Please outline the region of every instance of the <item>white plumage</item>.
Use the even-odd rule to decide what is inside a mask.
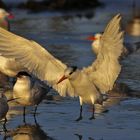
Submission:
[[[82,107],[83,102],[91,104],[99,103],[102,98],[102,92],[106,92],[112,89],[114,83],[120,72],[121,68],[118,59],[121,54],[123,46],[123,32],[120,31],[120,22],[121,18],[119,14],[110,21],[105,30],[101,38],[100,37],[101,43],[98,53],[97,58],[92,65],[82,70],[77,70],[72,68],[68,68],[65,64],[53,56],[45,49],[37,43],[26,39],[4,30],[5,29],[0,29],[0,53],[8,58],[13,58],[30,72],[32,73],[42,80],[45,81],[55,89],[56,89],[61,96],[67,96],[65,95],[74,96],[79,96],[81,105]],[[63,75],[68,78],[64,80],[59,80]],[[91,117],[94,118],[94,116]]]
[[[25,107],[28,106],[35,106],[35,108],[34,117],[35,117],[37,109],[37,107],[44,98],[46,94],[50,91],[50,87],[49,87],[45,85],[40,81],[36,79],[36,80],[32,78],[31,77],[27,72],[19,72],[17,75],[17,79],[15,85],[14,83],[13,92],[13,96],[19,104],[23,106],[24,108],[24,113],[23,111],[24,119],[25,122]]]

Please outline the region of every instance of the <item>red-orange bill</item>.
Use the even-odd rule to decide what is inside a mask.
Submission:
[[[86,39],[90,41],[95,41],[97,38],[94,36],[90,36]]]
[[[9,13],[8,18],[9,19],[14,19],[14,15],[11,13]]]
[[[64,80],[68,78],[64,75],[61,79],[60,77],[60,80],[56,83],[58,84]]]

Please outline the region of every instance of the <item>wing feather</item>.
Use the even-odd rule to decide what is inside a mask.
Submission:
[[[123,33],[124,32],[120,31],[120,24],[121,18],[120,14],[118,14],[111,20],[105,29],[105,30],[101,38],[101,48],[98,54],[96,59],[91,66],[88,67],[84,69],[89,76],[91,81],[98,87],[101,92],[106,92],[112,89],[115,82],[119,74],[121,69],[121,65],[119,63],[119,58],[122,52],[123,46]]]
[[[19,36],[0,28],[0,54],[4,56],[9,58],[13,58],[29,71],[42,80],[47,81],[49,85],[53,86],[59,93],[62,96],[66,96],[67,93],[70,96],[75,96],[74,90],[69,80],[65,80],[65,81],[57,85],[56,84],[57,82],[61,77],[64,73],[64,71],[67,67],[67,66],[53,56],[45,49],[37,43],[31,40],[29,40]]]

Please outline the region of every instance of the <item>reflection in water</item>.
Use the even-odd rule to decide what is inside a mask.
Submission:
[[[8,132],[4,138],[5,140],[9,138],[12,138],[14,140],[54,140],[53,138],[48,136],[41,128],[39,125],[27,124],[23,124],[25,125],[21,125],[19,126],[15,129]]]
[[[113,90],[109,91],[109,96],[107,100],[103,102],[103,105],[95,105],[97,115],[99,112],[99,114],[102,113],[107,113],[109,111],[108,108],[118,104],[121,102],[119,101],[125,100],[132,97],[137,97],[139,96],[135,94],[137,93],[134,94],[133,90],[130,89],[126,84],[120,83],[116,83],[114,86]]]
[[[74,135],[78,137],[78,140],[83,140],[83,136],[79,134],[76,134]],[[88,137],[88,140],[96,140],[94,138],[90,137]]]

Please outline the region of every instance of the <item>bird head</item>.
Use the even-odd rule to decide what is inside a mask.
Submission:
[[[89,36],[87,39],[87,40],[92,41],[100,40],[100,39],[102,35],[103,34],[98,33],[93,36]]]
[[[100,39],[101,41],[102,34],[98,33],[96,34],[94,35],[96,36],[91,36],[87,38],[89,40],[94,42],[91,44],[93,52],[96,54],[98,54],[99,50],[101,46],[100,42],[101,43]]]
[[[0,98],[3,98],[4,96],[4,94],[2,93],[0,93]]]
[[[20,79],[21,78],[27,77],[31,77],[32,76],[25,71],[21,71],[15,76]]]
[[[6,96],[2,93],[0,93],[0,99],[4,99],[6,102],[7,100]]]
[[[1,8],[0,9],[0,19],[6,19],[4,18],[8,19],[6,18],[11,19],[15,18],[14,17],[14,15],[13,14],[8,12],[5,10]]]
[[[64,80],[69,78],[77,69],[77,67],[75,66],[71,66],[73,67],[68,67],[64,72],[64,74],[59,80],[57,83],[58,84],[62,82]]]

